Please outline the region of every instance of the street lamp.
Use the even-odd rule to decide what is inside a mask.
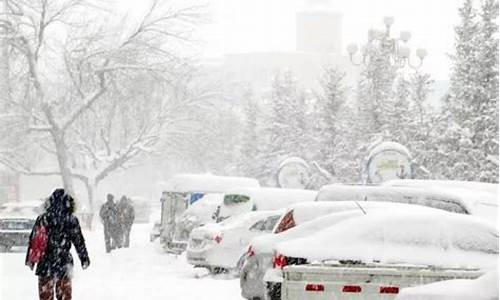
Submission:
[[[394,18],[390,16],[386,16],[383,21],[385,25],[385,30],[380,30],[370,29],[368,32],[368,41],[365,46],[362,47],[360,53],[361,57],[356,60],[355,55],[358,53],[359,49],[357,45],[353,43],[349,44],[347,48],[351,62],[355,65],[365,65],[369,62],[372,51],[378,49],[385,52],[389,59],[392,65],[398,68],[402,68],[408,66],[413,69],[417,69],[421,67],[424,59],[427,55],[426,49],[422,48],[416,49],[415,53],[418,59],[418,63],[412,63],[410,58],[411,54],[411,51],[407,43],[411,38],[411,33],[408,31],[401,31],[399,37],[391,37],[390,31],[392,26],[394,23]]]

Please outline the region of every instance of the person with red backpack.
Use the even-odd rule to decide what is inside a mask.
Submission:
[[[37,218],[30,236],[29,246],[27,251],[25,263],[32,270],[36,263],[36,269],[35,273],[38,277],[39,300],[53,300],[55,290],[56,300],[71,300],[72,292],[71,277],[73,265],[73,259],[70,253],[71,245],[74,245],[83,269],[85,269],[89,266],[90,262],[86,247],[85,242],[78,219],[73,215],[75,206],[74,199],[62,189],[56,189],[49,198],[47,204],[46,211]]]

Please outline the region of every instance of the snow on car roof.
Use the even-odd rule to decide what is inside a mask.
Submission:
[[[353,201],[343,201],[341,202],[322,202],[300,203],[294,205],[288,208],[287,211],[294,210],[294,220],[298,219],[303,221],[296,222],[296,226],[283,232],[263,237],[258,237],[253,240],[251,244],[258,252],[271,252],[276,243],[316,233],[346,219],[361,216],[365,213],[369,213],[377,209],[385,209],[394,208],[414,210],[432,210],[431,208],[416,206],[405,204],[386,202],[360,202],[357,204]]]
[[[288,205],[299,202],[308,201],[314,201],[317,195],[318,191],[299,189],[278,188],[262,187],[238,188],[229,190],[224,194],[229,195],[246,195],[255,203],[259,203],[259,209],[267,210],[270,209],[274,209],[278,206],[286,207]],[[266,205],[269,201],[270,205]]]
[[[384,201],[414,204],[428,206],[454,212],[465,213],[470,214],[474,212],[470,207],[464,196],[460,197],[459,192],[447,192],[449,190],[417,187],[379,186],[352,185],[338,184],[333,184],[322,187],[318,194],[317,201],[337,201],[354,200],[361,201],[365,200],[372,201]],[[494,219],[489,221],[495,222]]]
[[[230,217],[218,224],[224,227],[231,228],[242,226],[242,225],[252,223],[270,216],[275,216],[283,214],[283,210],[266,210],[264,211],[254,211],[241,214],[236,216]]]
[[[200,192],[204,193],[215,192],[223,192],[229,189],[239,187],[256,187],[260,186],[258,181],[254,178],[242,177],[237,177],[219,176],[208,174],[178,174],[171,177],[170,179],[163,183],[163,190],[171,192]]]
[[[445,180],[435,180],[413,179],[393,179],[382,183],[382,185],[393,186],[421,187],[426,188],[430,187],[453,188],[463,188],[475,190],[480,191],[485,191],[491,193],[498,194],[498,184],[481,182],[469,181]]]
[[[425,188],[428,192],[445,194],[458,199],[467,209],[471,214],[482,218],[495,224],[497,223],[498,195],[498,184],[464,181],[438,180],[425,180],[404,179],[400,180],[390,180],[382,184],[385,186],[404,187]]]
[[[396,300],[419,300],[423,299],[430,300],[468,300],[472,299],[479,300],[485,300],[498,299],[499,290],[498,285],[498,269],[487,273],[479,278],[473,280],[469,279],[458,279],[441,281],[419,286],[406,288],[402,289]]]
[[[306,258],[310,261],[339,260],[358,260],[366,262],[379,261],[383,263],[405,263],[452,267],[485,267],[495,265],[498,258],[498,232],[495,227],[472,216],[450,213],[435,209],[387,209],[374,211],[363,216],[346,220],[306,238],[300,238],[278,244],[275,249],[286,256]]]

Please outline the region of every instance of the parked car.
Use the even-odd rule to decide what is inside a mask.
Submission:
[[[280,299],[280,293],[282,277],[283,275],[280,268],[272,268],[275,266],[274,257],[276,245],[281,242],[311,235],[321,231],[349,218],[358,217],[379,209],[392,209],[396,208],[418,210],[429,210],[430,208],[419,206],[412,206],[405,204],[385,202],[365,202],[342,201],[338,202],[314,202],[324,206],[323,211],[329,211],[328,215],[323,215],[319,217],[300,224],[290,229],[277,234],[252,240],[252,251],[256,259],[248,259],[249,263],[249,267],[255,267],[250,271],[254,273],[251,277],[258,277],[262,284],[263,293],[267,299]],[[305,261],[299,260],[291,260],[289,264],[301,264]],[[335,208],[330,212],[328,208]]]
[[[178,174],[173,176],[167,181],[161,184],[163,190],[161,198],[161,226],[160,241],[166,251],[178,254],[186,250],[188,237],[192,229],[206,223],[205,219],[207,215],[211,218],[213,214],[222,203],[222,194],[231,189],[242,187],[259,187],[257,179],[245,177],[235,177],[217,176],[209,174]]]
[[[219,213],[221,219],[251,211],[260,210],[269,210],[284,209],[295,203],[304,202],[313,202],[317,195],[317,191],[298,189],[276,188],[261,188],[241,188],[228,191],[224,194],[224,200]]]
[[[14,202],[6,203],[0,206],[0,251],[10,251],[13,246],[28,246],[29,237],[35,221],[38,215],[42,213],[43,209],[43,201],[23,201],[21,202]]]
[[[350,299],[354,293],[361,298],[372,299],[384,299],[395,297],[402,288],[420,285],[437,281],[460,278],[467,279],[477,278],[487,270],[496,270],[498,258],[498,232],[495,227],[474,217],[446,212],[441,210],[399,210],[375,211],[364,216],[347,220],[313,235],[277,244],[274,262],[276,267],[285,268],[281,299]],[[302,265],[286,267],[289,261],[300,260]]]
[[[468,300],[472,299],[477,300],[491,300],[498,299],[499,294],[498,281],[498,271],[493,271],[487,273],[476,279],[454,279],[441,281],[414,287],[404,288],[394,300]]]
[[[440,180],[399,179],[397,180],[390,180],[383,183],[383,186],[424,189],[428,191],[449,195],[457,199],[456,201],[460,201],[469,214],[479,217],[496,225],[498,221],[497,211],[498,207],[498,184],[480,182],[464,181]]]
[[[244,256],[249,242],[251,238],[271,232],[274,228],[282,214],[282,211],[255,211],[232,217],[229,218],[219,223],[202,226],[193,230],[190,235],[187,251],[187,261],[194,266],[198,266],[205,267],[214,272],[220,272],[226,270],[232,270],[241,268]]]
[[[334,184],[325,186],[321,188],[316,199],[318,201],[343,201],[347,200],[358,201],[379,201],[403,203],[421,205],[435,208],[457,213],[475,215],[493,224],[497,223],[496,211],[498,207],[497,200],[497,194],[486,191],[481,192],[475,189],[461,188],[440,187],[430,181],[429,186],[425,186],[424,181],[416,181],[408,180],[403,182],[409,183],[414,182],[413,186],[398,186],[386,185],[374,186],[354,185]],[[487,190],[491,190],[490,186]]]
[[[312,202],[298,203],[288,208],[280,219],[272,234],[258,237],[251,240],[240,275],[240,284],[242,296],[247,299],[263,299],[266,294],[266,288],[263,279],[267,269],[272,268],[273,248],[276,243],[283,240],[309,235],[330,226],[339,220],[350,217],[365,214],[368,207],[386,207],[391,203],[387,204],[379,202],[359,203],[352,201],[343,201],[341,202]],[[334,216],[331,214],[345,212],[343,215]]]

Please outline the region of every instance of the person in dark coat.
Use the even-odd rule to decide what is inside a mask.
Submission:
[[[104,235],[106,252],[108,253],[117,247],[121,249],[121,229],[120,218],[118,208],[114,201],[114,197],[112,194],[108,194],[106,203],[101,206],[100,213],[100,217],[103,224],[104,230]]]
[[[118,205],[122,227],[123,237],[123,247],[129,247],[130,241],[130,236],[131,228],[133,224],[135,217],[135,212],[130,199],[123,195]]]
[[[36,229],[42,226],[46,229],[47,242],[44,254],[38,262],[35,273],[38,277],[39,295],[40,300],[53,300],[55,291],[57,300],[71,300],[72,288],[71,282],[73,263],[73,259],[70,251],[71,245],[74,245],[83,269],[85,269],[89,266],[90,262],[81,228],[77,217],[73,215],[75,207],[74,199],[62,189],[56,189],[49,198],[46,204],[46,210],[36,220],[30,236],[30,241],[26,256],[25,264],[33,269],[35,264],[31,259],[30,253],[32,249],[32,242],[36,234]]]

